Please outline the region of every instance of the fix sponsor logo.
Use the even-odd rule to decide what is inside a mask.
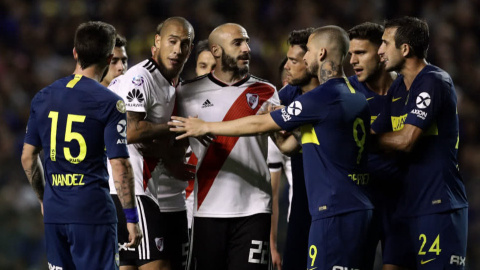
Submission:
[[[139,101],[140,103],[144,101],[144,97],[142,93],[141,93],[139,89],[133,89],[127,94],[127,98],[128,102],[133,102],[135,99]],[[133,105],[127,104],[130,106],[132,106]]]
[[[341,266],[333,266],[332,270],[360,270],[357,268],[352,268]]]
[[[117,125],[117,132],[123,137],[124,137],[123,139],[119,139],[117,140],[117,144],[127,144],[126,135],[126,131],[127,123],[125,119],[123,119],[119,121]]]
[[[293,116],[298,116],[302,111],[302,105],[300,101],[293,101],[287,108],[288,115],[289,114]]]
[[[450,264],[454,264],[460,266],[465,266],[465,263],[466,257],[464,257],[456,255],[452,255],[450,259]]]
[[[123,251],[121,250],[128,251],[133,251],[134,253],[135,249],[135,248],[130,247],[126,246],[129,244],[126,242],[122,243],[118,243],[118,245],[119,251]]]
[[[63,270],[63,267],[57,266],[54,265],[48,262],[48,266],[49,270]]]
[[[428,115],[427,112],[426,112],[422,110],[417,109],[413,109],[411,112],[412,114],[416,114],[415,115],[423,120],[425,120],[425,119],[427,116]]]
[[[423,92],[419,94],[416,99],[416,104],[419,109],[423,109],[427,108],[430,104],[431,103],[431,99],[430,95],[426,92]]]
[[[145,81],[143,77],[139,75],[138,75],[134,77],[133,76],[132,83],[137,86],[141,86],[144,82]]]
[[[84,175],[82,174],[52,174],[52,186],[81,186],[85,185],[83,181]]]
[[[257,240],[253,240],[251,241],[252,247],[250,249],[248,261],[250,263],[261,264],[266,265],[264,264],[268,264],[269,260],[270,251],[269,250],[269,242],[265,241]]]

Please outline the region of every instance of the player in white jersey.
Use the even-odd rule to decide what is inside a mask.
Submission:
[[[141,269],[184,269],[186,256],[183,251],[188,249],[188,239],[184,192],[187,182],[176,179],[189,179],[189,174],[184,172],[183,159],[184,149],[174,144],[166,123],[174,111],[175,105],[175,87],[179,80],[179,75],[191,51],[194,34],[191,24],[182,17],[173,17],[166,20],[157,27],[157,32],[155,36],[155,48],[152,58],[145,60],[129,69],[125,75],[118,77],[110,83],[109,88],[124,98],[126,104],[128,125],[126,130],[128,145],[135,177],[135,187],[139,206],[140,222],[145,234],[144,240],[136,250],[123,247],[122,234],[119,228],[120,262],[125,269],[133,269],[137,267]],[[115,194],[115,189],[110,191]]]
[[[266,162],[268,146],[266,133],[266,135],[236,138],[219,136],[206,146],[203,141],[191,139],[190,144],[198,161],[195,186],[195,197],[193,231],[193,251],[191,263],[194,269],[201,270],[230,269],[267,269],[269,258],[269,239],[271,212],[271,191],[269,170]],[[264,112],[269,104],[279,104],[278,96],[273,85],[249,74],[250,49],[248,44],[249,38],[245,29],[238,24],[224,24],[213,30],[209,37],[209,45],[216,62],[216,68],[209,74],[184,83],[177,89],[179,114],[186,116],[197,116],[208,121],[218,121],[234,119]]]

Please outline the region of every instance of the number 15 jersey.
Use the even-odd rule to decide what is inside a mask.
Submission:
[[[29,121],[25,138],[25,143],[44,148],[45,188],[43,201],[44,205],[44,223],[64,223],[105,224],[117,222],[115,208],[109,192],[106,158],[129,157],[125,139],[126,118],[124,102],[120,97],[92,79],[79,75],[72,75],[59,80],[38,92],[32,101]]]

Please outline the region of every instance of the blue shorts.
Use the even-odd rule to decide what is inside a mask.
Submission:
[[[409,227],[412,239],[411,240],[415,247],[416,255],[416,265],[418,270],[454,269],[456,270],[465,269],[465,263],[467,243],[468,208],[463,208],[447,212],[409,218]]]
[[[116,224],[102,224],[98,225],[86,224],[53,224],[47,223],[45,226],[46,250],[49,269],[104,269],[119,270],[119,263]]]
[[[375,255],[376,246],[378,242],[377,229],[373,224],[373,210],[363,210],[343,214],[321,219],[313,220],[310,228],[308,258],[307,269],[323,270],[342,269],[372,269]]]

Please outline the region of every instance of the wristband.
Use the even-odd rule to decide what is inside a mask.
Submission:
[[[138,223],[139,221],[138,213],[137,211],[137,207],[133,207],[135,208],[125,209],[123,209],[126,219],[127,223]]]

